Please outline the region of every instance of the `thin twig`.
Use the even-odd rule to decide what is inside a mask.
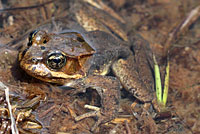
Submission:
[[[119,124],[118,124],[108,133],[111,134],[116,134],[117,132],[117,130],[119,126]]]
[[[122,23],[125,23],[125,20],[111,8],[105,4],[101,1],[87,0],[83,0],[86,2],[97,8],[107,12],[108,13],[118,20]]]
[[[0,83],[0,88],[3,89],[4,89],[6,99],[8,106],[10,116],[11,120],[11,126],[12,134],[19,134],[16,124],[15,120],[12,113],[12,109],[9,98],[9,88],[1,82]]]
[[[194,23],[200,16],[200,5],[198,6],[192,10],[186,18],[174,29],[173,30],[171,33],[169,33],[168,37],[164,45],[164,49],[165,55],[166,56],[169,50],[172,45],[172,42],[179,37],[179,35],[183,33],[188,30],[190,25]]]
[[[43,112],[38,116],[41,118],[42,118],[46,115],[51,111],[56,108],[56,105],[53,105],[53,106]]]
[[[30,9],[42,7],[46,5],[54,2],[58,0],[50,0],[52,1],[44,2],[44,3],[32,6],[16,7],[12,8],[8,8],[0,9],[0,13],[3,12],[7,12],[14,11],[14,12],[18,10],[20,11],[21,10],[30,10]]]
[[[95,106],[87,105],[88,104],[84,105],[84,109],[85,108],[96,111],[100,111],[100,108]]]

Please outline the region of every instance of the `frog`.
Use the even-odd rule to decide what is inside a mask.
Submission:
[[[154,98],[154,82],[152,72],[152,52],[147,41],[145,41],[140,35],[127,35],[126,31],[123,27],[122,21],[116,17],[117,13],[113,13],[114,11],[103,3],[99,1],[100,3],[94,1],[88,0],[83,1],[77,0],[79,2],[73,2],[70,9],[70,15],[62,19],[55,20],[53,25],[57,24],[62,28],[61,32],[57,32],[59,28],[51,29],[47,26],[42,26],[30,33],[28,40],[23,46],[19,54],[18,58],[20,66],[27,74],[45,82],[53,83],[67,87],[75,88],[75,93],[84,92],[89,88],[95,89],[98,93],[101,99],[101,107],[99,112],[94,112],[93,116],[97,116],[98,120],[91,130],[93,131],[98,125],[109,121],[115,117],[118,113],[119,107],[119,103],[121,96],[121,89],[124,88],[140,101],[144,103],[150,103]],[[105,7],[112,11],[110,16],[109,12],[102,11],[101,7]],[[56,32],[52,32],[56,29]]]

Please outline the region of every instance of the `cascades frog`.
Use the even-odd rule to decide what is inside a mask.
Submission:
[[[31,33],[29,37],[29,41],[23,47],[19,54],[19,60],[21,68],[27,72],[30,75],[40,80],[76,88],[77,92],[85,91],[87,87],[96,89],[101,98],[101,107],[100,114],[97,115],[99,120],[96,126],[110,120],[115,117],[119,109],[120,91],[122,87],[131,93],[139,100],[143,102],[151,102],[153,98],[154,81],[152,73],[152,53],[148,43],[139,36],[134,34],[127,35],[127,31],[124,26],[123,21],[113,10],[101,2],[90,1],[85,0],[83,1],[77,0],[70,4],[69,14],[65,18],[61,18],[53,20],[53,23],[49,23],[39,27],[39,28]]]

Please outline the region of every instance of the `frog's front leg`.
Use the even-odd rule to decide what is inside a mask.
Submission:
[[[95,129],[99,124],[107,122],[113,119],[116,115],[118,113],[120,96],[120,90],[121,86],[119,81],[116,78],[107,76],[90,76],[82,80],[75,85],[73,85],[73,87],[80,91],[81,90],[86,90],[82,88],[91,88],[96,90],[100,96],[101,98],[101,106],[100,111],[90,112],[91,113],[87,115],[89,115],[98,117],[98,120],[91,130],[94,131]],[[89,117],[88,116],[84,116],[87,117]]]

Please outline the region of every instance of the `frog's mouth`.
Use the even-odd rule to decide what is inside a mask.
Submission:
[[[20,63],[21,68],[27,73],[31,76],[32,76],[43,81],[47,82],[60,84],[64,84],[64,81],[67,81],[69,79],[79,79],[83,77],[85,76],[82,74],[74,74],[72,75],[66,74],[63,72],[59,71],[55,71],[51,70],[48,68],[43,64],[39,63],[35,64],[23,63],[23,62],[22,60]],[[23,64],[23,67],[22,65]]]

